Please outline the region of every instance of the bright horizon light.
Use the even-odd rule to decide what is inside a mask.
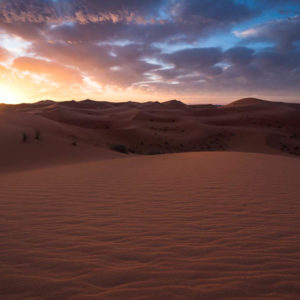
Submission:
[[[8,85],[0,84],[0,103],[11,104],[15,104],[19,102],[20,102],[21,96],[11,85]]]

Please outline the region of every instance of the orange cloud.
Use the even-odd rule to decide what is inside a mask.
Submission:
[[[59,64],[54,62],[28,57],[17,57],[13,63],[13,67],[21,71],[28,71],[32,73],[40,74],[45,75],[48,80],[61,84],[78,84],[82,83],[82,77],[80,73],[76,70]]]
[[[0,62],[6,61],[11,55],[10,54],[4,47],[3,49],[0,45]]]

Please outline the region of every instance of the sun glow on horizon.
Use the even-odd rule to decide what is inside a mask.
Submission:
[[[2,84],[0,84],[0,103],[13,104],[20,102],[21,96],[14,88],[8,85],[7,86]]]

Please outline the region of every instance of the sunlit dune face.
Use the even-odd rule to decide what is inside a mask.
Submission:
[[[0,103],[4,103],[11,104],[17,103],[21,98],[17,91],[15,90],[10,86],[6,86],[2,84],[0,86]]]

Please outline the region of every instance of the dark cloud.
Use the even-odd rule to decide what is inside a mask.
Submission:
[[[295,70],[300,67],[300,51],[289,51],[283,54],[282,52],[277,52],[276,50],[272,51],[272,49],[266,51],[260,52],[255,56],[255,59],[253,63],[254,64],[262,70],[264,70],[267,72],[280,72],[288,73],[285,71],[291,71]]]
[[[190,42],[208,34],[213,30],[220,29],[224,30],[237,21],[248,18],[253,14],[246,5],[239,4],[232,0],[223,1],[217,0],[213,1],[205,0],[198,1],[192,0],[181,1],[167,0],[147,0],[143,1],[131,0],[127,1],[115,0],[106,1],[82,0],[67,0],[61,1],[43,0],[5,0],[0,3],[0,27],[26,38],[41,34],[64,40],[77,41],[100,41],[118,39],[126,39],[151,43],[158,41],[181,42],[185,41]],[[26,30],[22,28],[22,23],[26,24]],[[31,27],[27,24],[36,24]]]
[[[246,5],[233,0],[213,0],[215,1],[207,0],[191,0],[189,1],[178,1],[172,2],[171,9],[172,14],[174,17],[183,19],[187,22],[193,21],[202,23],[203,21],[210,22],[221,22],[219,23],[234,22],[243,20],[253,15],[254,12]]]
[[[141,1],[137,0],[125,0],[127,1],[117,0],[108,1],[104,0],[99,1],[89,0],[66,0],[62,1],[48,0],[5,0],[0,2],[0,20],[7,22],[28,22],[32,23],[57,22],[71,21],[85,24],[86,23],[121,22],[125,21],[129,22],[133,21],[137,21],[136,18],[146,16],[148,17],[157,15],[159,9],[164,1],[162,0],[145,0]]]
[[[136,0],[115,0],[107,1],[103,0],[98,1],[92,0],[69,0],[70,3],[71,1],[73,6],[75,1],[77,8],[84,8],[87,12],[103,11],[107,12],[107,11],[111,12],[128,11],[139,12],[143,14],[148,14],[153,12],[157,13],[158,9],[164,4],[165,0],[142,0],[144,1]]]
[[[284,7],[288,6],[292,9],[297,9],[300,5],[299,0],[258,0],[260,1],[256,1],[255,4],[264,8],[268,8],[273,7],[271,8],[278,7]]]
[[[266,41],[275,42],[278,46],[284,50],[292,47],[295,43],[300,41],[300,16],[293,16],[295,17],[290,17],[286,19],[281,19],[268,22],[264,24],[260,25],[254,27],[239,33],[238,35],[243,38],[244,38],[246,42],[261,41]]]
[[[298,83],[300,82],[300,50],[293,50],[283,54],[275,48],[264,49],[256,52],[252,49],[245,47],[234,47],[224,52],[217,48],[204,48],[190,49],[179,51],[174,54],[168,55],[168,62],[173,63],[173,68],[161,69],[154,72],[161,78],[161,83],[153,82],[153,86],[160,89],[164,87],[186,90],[187,88],[193,91],[198,91],[208,92],[217,91],[222,92],[229,91],[234,92],[239,90],[248,92],[259,91],[275,91],[280,92],[289,88],[293,91],[300,91],[300,87]],[[165,60],[166,55],[162,56]]]
[[[255,50],[245,47],[235,47],[230,49],[225,52],[225,57],[228,61],[229,63],[241,65],[248,64],[253,60]]]
[[[192,48],[190,49],[186,49],[174,52],[170,54],[164,54],[160,56],[161,60],[169,65],[173,66],[172,68],[156,70],[155,73],[157,75],[163,80],[172,81],[177,81],[183,83],[194,81],[204,80],[208,77],[212,77],[217,76],[222,73],[222,68],[216,65],[222,61],[223,55],[221,49],[217,48]]]
[[[179,69],[188,67],[193,70],[209,68],[219,62],[222,57],[222,51],[218,48],[193,48],[191,49],[186,49],[174,52],[170,54],[164,54],[163,59],[167,62],[172,64]]]
[[[242,20],[252,15],[252,11],[245,5],[232,0],[213,0],[187,0],[183,1],[175,0],[110,0],[111,1],[103,0],[98,1],[90,0],[66,0],[62,1],[48,0],[3,0],[0,4],[0,19],[7,22],[18,21],[37,23],[50,22],[59,22],[65,20],[70,20],[82,23],[112,22],[137,21],[136,18],[141,17],[148,19],[158,17],[163,12],[168,19],[172,18],[178,21],[189,22],[200,22],[198,23],[217,21],[222,23]]]
[[[271,48],[258,51],[252,56],[251,61],[246,64],[240,62],[232,65],[232,66],[223,72],[223,82],[227,83],[246,90],[254,90],[279,91],[283,90],[287,91],[289,89],[296,90],[294,89],[300,90],[299,84],[296,83],[300,81],[300,51],[298,50],[289,51],[285,53],[280,52],[275,48]]]
[[[283,55],[277,52],[276,49],[269,50],[256,53],[251,63],[247,65],[241,65],[237,64],[233,65],[223,72],[222,78],[215,83],[225,88],[227,84],[230,87],[234,86],[240,89],[262,91],[260,90],[283,92],[281,91],[291,92],[300,91],[300,88],[298,83],[300,79],[300,68],[299,51],[290,52]]]
[[[54,39],[66,40],[76,42],[106,42],[119,40],[144,43],[149,44],[156,42],[172,43],[187,42],[192,42],[196,41],[200,38],[208,35],[208,31],[211,25],[204,25],[200,28],[198,28],[193,24],[178,23],[171,21],[164,21],[161,23],[134,24],[130,23],[106,23],[102,24],[96,23],[91,23],[79,25],[67,25],[58,26],[50,30],[48,34]]]
[[[0,33],[5,33],[10,35],[19,37],[25,40],[32,42],[36,42],[42,39],[44,39],[44,32],[48,29],[48,25],[45,23],[37,25],[32,23],[28,23],[16,22],[9,23],[0,21]]]

